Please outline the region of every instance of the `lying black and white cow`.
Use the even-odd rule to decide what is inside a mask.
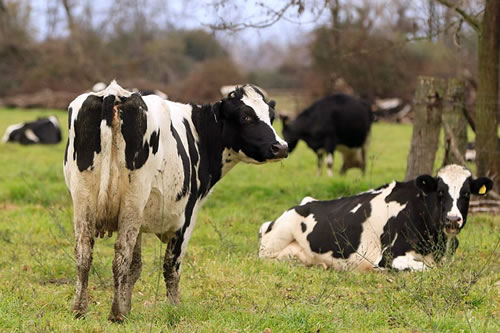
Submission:
[[[431,267],[447,253],[452,254],[458,245],[457,235],[466,224],[470,194],[484,195],[492,188],[493,182],[488,178],[484,177],[473,179],[471,173],[466,168],[456,165],[450,165],[441,169],[435,178],[425,174],[407,182],[393,182],[382,187],[352,196],[329,201],[320,201],[307,197],[299,205],[288,210],[275,221],[263,223],[259,231],[259,257],[281,259],[296,258],[307,265],[321,265],[340,270],[370,270],[376,267],[404,270],[422,270]]]
[[[287,156],[287,145],[276,133],[271,124],[274,118],[274,102],[267,102],[255,87],[247,85],[237,89],[216,104],[199,106],[171,102],[154,95],[141,97],[122,88],[114,81],[104,91],[80,95],[69,105],[69,137],[64,160],[64,175],[73,200],[77,271],[76,293],[73,308],[78,317],[86,312],[88,303],[87,288],[89,271],[91,267],[94,237],[117,231],[113,264],[114,294],[109,320],[120,321],[130,312],[132,289],[141,272],[141,233],[156,233],[162,242],[168,243],[163,265],[168,299],[175,304],[179,301],[178,286],[182,263],[199,208],[213,186],[238,162],[261,164],[270,161],[279,161]]]
[[[15,124],[8,127],[2,138],[2,142],[17,142],[23,144],[33,144],[37,143],[42,144],[55,144],[60,142],[62,138],[59,123],[55,116],[50,116],[45,118],[40,118],[35,121]]]
[[[291,121],[286,116],[282,117],[283,125],[283,135],[289,146],[289,152],[293,151],[299,140],[303,140],[318,155],[318,174],[321,174],[324,154],[327,155],[328,176],[332,176],[333,154],[337,147],[341,145],[348,149],[360,149],[359,153],[353,152],[350,156],[360,155],[361,163],[346,163],[346,156],[340,173],[344,173],[350,166],[360,167],[365,172],[366,160],[365,144],[369,134],[373,117],[369,104],[358,98],[343,94],[334,94],[316,102],[299,114],[295,120]],[[344,155],[349,152],[343,151]]]

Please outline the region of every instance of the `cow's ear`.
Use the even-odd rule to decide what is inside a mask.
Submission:
[[[268,104],[271,108],[275,109],[276,103],[274,100],[270,100],[268,103]]]
[[[217,113],[218,119],[225,120],[226,120],[232,117],[232,114],[234,114],[234,108],[233,104],[230,99],[226,98],[215,104],[213,108],[217,109]]]
[[[493,182],[490,178],[486,177],[480,177],[476,179],[471,181],[471,186],[470,184],[471,192],[472,193],[476,195],[484,195],[488,192],[493,188]]]
[[[427,193],[435,192],[437,189],[437,182],[435,178],[429,175],[421,175],[416,178],[415,183],[417,187],[421,189],[424,193],[429,194]]]
[[[279,117],[281,120],[284,126],[288,125],[289,121],[289,116],[281,114],[280,113]]]
[[[224,117],[222,113],[222,105],[223,101],[218,101],[220,102],[215,103],[212,107],[213,112],[217,120],[221,120],[225,118]]]

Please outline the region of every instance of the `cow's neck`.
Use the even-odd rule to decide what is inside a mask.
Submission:
[[[204,195],[237,163],[236,159],[231,159],[229,156],[233,155],[232,151],[224,147],[222,140],[223,123],[218,119],[216,110],[219,106],[219,102],[213,105],[205,105],[201,106],[193,105],[192,120],[199,138],[198,145],[198,149],[200,156],[200,163],[198,171],[200,180],[200,190]]]
[[[448,245],[448,238],[443,231],[443,228],[440,222],[441,218],[439,203],[436,193],[424,194],[415,186],[413,181],[410,182],[414,187],[417,194],[416,200],[420,200],[420,203],[415,210],[421,212],[419,220],[421,221],[420,228],[420,237],[419,237],[421,244],[423,253],[432,254],[437,262],[446,253]],[[418,222],[415,221],[412,223],[416,224]]]

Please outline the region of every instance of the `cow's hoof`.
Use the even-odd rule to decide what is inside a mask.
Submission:
[[[180,297],[178,293],[174,294],[167,294],[167,299],[170,304],[174,305],[178,305],[180,301]]]
[[[86,316],[85,312],[75,311],[74,312],[74,318],[77,319],[85,319],[85,314]]]
[[[84,319],[87,311],[87,308],[82,306],[76,305],[74,305],[72,310],[74,315],[74,318],[77,319]]]
[[[120,314],[115,314],[111,313],[108,318],[108,320],[114,323],[123,323],[126,317],[124,315]]]

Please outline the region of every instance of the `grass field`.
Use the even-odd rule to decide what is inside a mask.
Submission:
[[[367,173],[364,178],[358,170],[352,170],[344,177],[337,176],[341,157],[335,156],[335,177],[316,177],[315,155],[302,144],[285,162],[261,166],[238,165],[218,184],[201,212],[184,262],[181,283],[181,304],[173,307],[166,302],[161,264],[164,247],[153,235],[143,237],[143,271],[134,291],[131,315],[123,325],[108,323],[107,318],[111,304],[113,285],[111,267],[114,238],[97,241],[89,287],[89,312],[85,320],[74,320],[71,311],[75,277],[71,202],[64,183],[62,165],[65,141],[56,146],[0,145],[0,331],[47,332],[262,332],[268,327],[273,332],[500,332],[500,216],[470,216],[467,226],[459,236],[460,246],[452,262],[425,273],[360,273],[327,271],[321,268],[307,268],[292,262],[265,261],[257,258],[257,231],[262,222],[273,219],[307,195],[325,199],[348,195],[404,177],[412,126],[376,123],[372,132]],[[0,134],[11,123],[34,118],[47,112],[13,110],[0,110]],[[54,111],[63,126],[67,123],[65,113]]]

